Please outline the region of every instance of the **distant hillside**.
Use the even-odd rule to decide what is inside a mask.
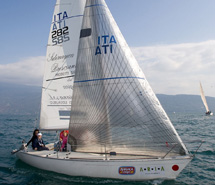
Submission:
[[[41,91],[41,87],[30,86],[20,85],[10,84],[0,83],[0,114],[10,114],[21,115],[38,114],[40,107]]]
[[[157,96],[160,102],[167,113],[177,112],[184,113],[195,113],[193,112],[200,113],[205,112],[205,108],[199,95],[171,95],[157,94]],[[215,112],[215,98],[213,97],[206,97],[208,104],[209,107],[212,112]]]
[[[0,114],[12,114],[21,115],[38,114],[40,107],[41,91],[41,87],[29,86],[9,84],[0,83]],[[200,96],[196,95],[172,95],[156,94],[166,112],[169,113],[177,112],[178,113],[191,113],[195,112],[197,113],[201,113],[205,112]],[[215,113],[215,98],[211,97],[206,97],[210,108]]]

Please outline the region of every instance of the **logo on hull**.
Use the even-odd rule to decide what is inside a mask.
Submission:
[[[129,166],[121,166],[123,167],[119,167],[119,174],[122,175],[134,175],[135,173],[135,167]]]

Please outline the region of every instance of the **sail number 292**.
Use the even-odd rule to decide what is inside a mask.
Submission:
[[[61,43],[66,42],[70,40],[69,35],[68,26],[65,27],[61,29],[59,29],[52,31],[52,40],[53,46],[59,44],[63,44]]]

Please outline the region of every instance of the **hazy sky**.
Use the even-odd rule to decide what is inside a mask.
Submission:
[[[176,94],[199,94],[199,86],[198,82],[202,81],[204,90],[206,95],[215,96],[215,16],[215,0],[114,0],[106,0],[107,3],[115,19],[144,72],[155,93]],[[1,21],[0,54],[1,58],[0,63],[0,82],[10,82],[22,84],[41,85],[43,72],[43,63],[45,59],[47,41],[54,8],[55,4],[55,0],[38,0],[34,1],[24,0],[19,1],[11,0],[1,1],[0,12]]]

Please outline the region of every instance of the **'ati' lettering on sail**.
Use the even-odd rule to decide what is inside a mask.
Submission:
[[[57,15],[54,15],[53,20],[54,18],[52,29],[53,30],[51,31],[60,29],[66,26],[66,19],[68,19],[68,16],[66,11],[62,12],[57,13]]]
[[[104,36],[98,36],[98,46],[97,46],[95,55],[102,54],[107,54],[109,51],[109,53],[113,53],[113,44],[116,44],[116,40],[113,34],[112,36],[106,35],[102,35]]]

